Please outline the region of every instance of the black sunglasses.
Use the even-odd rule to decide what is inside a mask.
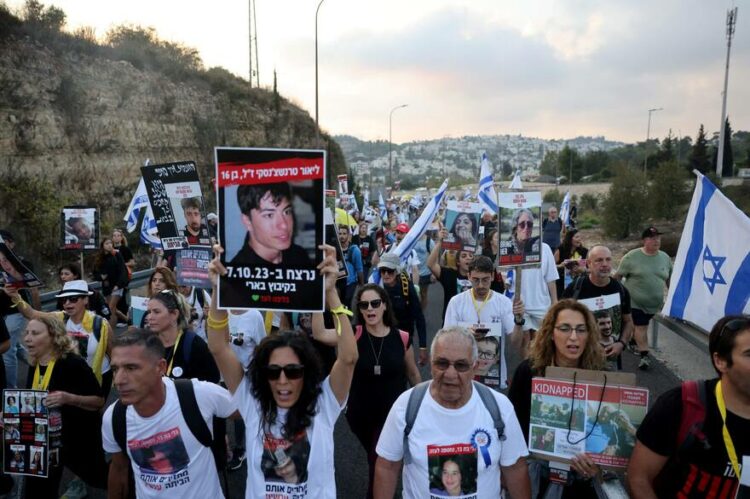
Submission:
[[[391,274],[397,272],[395,271],[397,270],[384,267],[381,267],[380,269],[380,273],[383,274]]]
[[[62,298],[62,302],[65,303],[67,302],[76,303],[82,298],[84,298],[81,296],[70,296]]]
[[[723,327],[719,334],[719,338],[723,337],[724,333],[728,331],[732,333],[735,333],[743,329],[750,327],[750,317],[746,318],[746,317],[733,319],[727,322]]]
[[[289,364],[282,366],[275,364],[269,364],[264,369],[266,377],[270,380],[279,380],[282,370],[287,378],[288,379],[293,380],[302,378],[304,371],[304,365],[300,364]]]
[[[452,362],[446,359],[442,358],[437,359],[433,360],[432,365],[437,369],[441,371],[446,371],[452,365],[456,371],[461,373],[466,372],[471,369],[472,365],[468,362],[464,360],[459,360]]]
[[[376,300],[366,301],[367,300],[359,301],[357,304],[358,309],[363,310],[367,310],[370,306],[374,309],[376,309],[381,306],[382,302],[382,299],[374,299]]]

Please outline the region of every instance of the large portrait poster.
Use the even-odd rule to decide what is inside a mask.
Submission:
[[[458,323],[474,334],[478,347],[478,357],[474,380],[496,390],[505,388],[507,381],[507,376],[502,376],[507,372],[507,368],[504,364],[505,339],[502,333],[501,323],[466,323]]]
[[[447,250],[476,252],[478,249],[478,242],[480,221],[482,204],[476,203],[452,200],[447,202],[447,207],[444,225],[449,234],[442,242],[442,249]]]
[[[204,203],[195,162],[190,161],[143,166],[141,170],[164,251],[185,249],[196,246],[211,247],[211,239],[206,223]]]
[[[23,263],[6,243],[0,235],[0,286],[4,286],[5,284],[9,284],[16,288],[29,288],[42,286],[40,279]]]
[[[49,419],[45,401],[48,391],[5,389],[3,393],[3,472],[10,474],[48,477],[49,447]]]
[[[314,150],[259,149],[251,148],[216,148],[217,199],[219,211],[220,241],[225,251],[220,257],[227,270],[227,275],[220,277],[218,307],[244,309],[256,308],[289,311],[323,311],[323,279],[316,267],[324,256],[319,248],[324,238],[324,192],[325,151]]]
[[[453,497],[476,498],[478,475],[478,457],[477,448],[470,443],[459,443],[450,445],[428,445],[427,450],[429,481],[429,498]]]
[[[648,389],[635,387],[614,385],[605,387],[599,383],[541,378],[533,378],[532,383],[532,396],[529,435],[529,450],[542,458],[556,461],[572,459],[575,455],[585,452],[599,465],[607,467],[625,468],[636,443],[636,432],[646,414],[648,407]]]
[[[500,250],[499,263],[500,267],[515,266],[539,266],[541,262],[541,224],[542,220],[541,215],[542,198],[540,192],[505,192],[499,194],[500,220]]]
[[[61,212],[61,238],[60,249],[81,251],[98,249],[99,243],[99,217],[97,207],[79,206],[65,206]]]

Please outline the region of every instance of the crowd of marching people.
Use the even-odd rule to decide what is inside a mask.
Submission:
[[[672,262],[660,248],[660,230],[648,226],[642,233],[642,244],[616,264],[608,247],[586,242],[569,220],[564,224],[553,205],[541,221],[521,209],[513,219],[511,252],[539,251],[538,266],[521,269],[499,268],[500,226],[492,212],[480,216],[481,239],[468,219],[456,218],[449,228],[438,215],[407,252],[395,251],[407,238],[419,213],[418,204],[391,202],[380,220],[362,217],[338,226],[338,238],[349,272],[340,280],[335,248],[325,245],[318,271],[325,279],[325,313],[218,309],[219,277],[226,274],[218,243],[209,266],[211,290],[179,285],[169,259],[153,269],[146,286],[147,312],[135,324],[127,306],[135,260],[122,230],[102,239],[92,274],[102,290],[92,290],[76,263],[60,266],[56,310],[44,311],[37,290],[5,285],[0,292],[0,382],[5,389],[47,390],[45,408],[58,427],[50,435],[48,460],[33,458],[34,466],[49,466],[46,476],[26,477],[15,487],[9,474],[0,476],[0,491],[29,498],[84,497],[87,486],[106,490],[109,498],[223,498],[227,492],[226,473],[246,467],[245,498],[337,498],[333,427],[342,415],[367,456],[367,498],[391,499],[401,487],[403,498],[475,497],[606,498],[603,483],[619,476],[633,497],[740,497],[740,470],[750,452],[750,384],[750,317],[731,315],[720,320],[709,335],[709,354],[719,379],[684,383],[660,396],[637,428],[625,422],[609,434],[603,423],[627,416],[609,408],[595,413],[602,425],[578,432],[576,439],[601,439],[603,449],[617,444],[631,452],[626,473],[615,473],[583,451],[559,469],[529,450],[553,443],[554,433],[529,434],[534,402],[532,383],[551,367],[614,373],[622,370],[622,352],[632,348],[643,370],[651,368],[646,328],[661,307],[671,275]],[[2,241],[17,255],[22,254],[10,231],[2,230]],[[439,331],[428,331],[426,315],[441,315]],[[509,351],[523,360],[512,372],[508,366]],[[5,419],[19,401],[4,397]],[[0,252],[3,272],[15,272],[6,255]],[[60,491],[64,468],[75,477]],[[19,362],[29,365],[27,379],[19,379]],[[542,224],[541,239],[530,236],[534,224]],[[448,241],[460,241],[461,250],[445,250]],[[6,445],[4,458],[22,466]],[[6,443],[15,437],[6,424]],[[571,405],[567,444],[574,412]]]

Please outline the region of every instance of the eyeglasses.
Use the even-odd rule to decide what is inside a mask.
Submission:
[[[532,221],[521,221],[523,222],[520,222],[516,225],[521,229],[529,229],[533,228],[534,224],[534,222]]]
[[[68,296],[70,297],[65,297],[62,299],[63,303],[69,302],[72,303],[76,303],[82,298],[84,298],[81,296]]]
[[[492,282],[492,277],[486,277],[482,278],[471,278],[469,279],[473,286],[484,285],[488,285]]]
[[[270,380],[278,380],[280,377],[282,371],[283,371],[287,379],[293,380],[302,378],[304,371],[304,365],[300,364],[289,364],[282,366],[275,364],[269,364],[264,369],[266,377]]]
[[[588,334],[588,330],[586,326],[582,325],[575,327],[575,328],[568,324],[562,324],[559,326],[554,326],[554,328],[566,335],[571,333],[575,330],[576,335],[584,335]]]
[[[395,273],[395,269],[385,268],[387,267],[381,267],[380,269],[380,273],[383,274],[390,274]]]
[[[496,353],[493,351],[485,351],[479,350],[478,353],[478,358],[484,360],[491,360],[495,358]]]
[[[366,301],[368,300],[359,301],[357,304],[358,309],[362,310],[366,310],[371,307],[372,309],[376,309],[380,307],[382,303],[382,299],[374,299],[376,300]]]
[[[750,317],[746,318],[739,318],[733,319],[727,322],[723,327],[719,334],[719,338],[723,337],[724,333],[728,331],[732,333],[735,333],[743,329],[750,327]]]
[[[465,360],[459,360],[452,362],[446,359],[442,358],[437,359],[433,360],[432,365],[440,371],[447,371],[451,365],[453,366],[457,372],[463,373],[468,371],[472,368],[472,364]]]

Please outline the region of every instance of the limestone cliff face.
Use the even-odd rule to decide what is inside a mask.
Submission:
[[[247,95],[241,95],[195,79],[181,82],[157,72],[135,68],[132,64],[78,51],[62,52],[57,48],[53,50],[28,37],[11,37],[0,42],[0,169],[7,172],[22,171],[41,175],[74,191],[79,187],[92,201],[115,197],[115,205],[126,205],[140,175],[139,167],[147,157],[154,163],[193,159],[199,164],[203,183],[207,188],[213,175],[213,147],[218,145],[237,146],[314,148],[316,144],[316,126],[308,113],[268,90],[247,88]],[[345,166],[338,146],[323,137],[319,147],[329,149],[329,167],[344,172]]]

